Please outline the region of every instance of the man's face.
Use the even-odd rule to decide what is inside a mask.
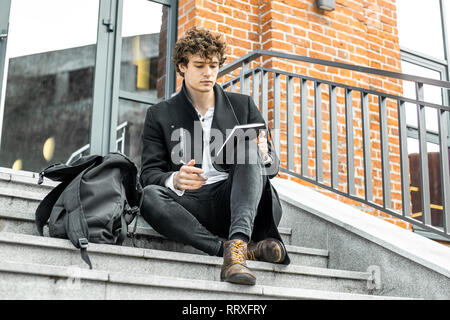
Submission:
[[[219,61],[216,55],[211,60],[202,58],[199,54],[196,54],[191,56],[187,65],[185,66],[180,64],[179,67],[180,71],[184,73],[184,78],[186,86],[190,89],[201,92],[208,92],[212,90],[217,78],[217,76],[219,69]]]

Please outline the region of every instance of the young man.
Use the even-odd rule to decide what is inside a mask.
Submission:
[[[217,36],[207,30],[193,27],[175,44],[173,59],[179,74],[184,78],[182,89],[175,96],[148,109],[142,137],[143,145],[141,179],[144,190],[141,212],[145,220],[158,232],[170,239],[188,244],[209,254],[224,257],[220,280],[242,284],[255,284],[256,277],[246,265],[246,260],[257,260],[288,265],[290,261],[277,229],[281,216],[281,208],[278,196],[269,180],[277,174],[279,161],[265,137],[265,131],[261,131],[256,139],[247,139],[243,144],[247,152],[257,144],[257,161],[251,161],[246,151],[244,161],[237,161],[236,155],[229,157],[226,149],[222,158],[216,157],[218,144],[211,140],[223,141],[231,129],[237,124],[265,123],[252,99],[246,95],[224,92],[216,82],[219,69],[225,62],[225,43]]]

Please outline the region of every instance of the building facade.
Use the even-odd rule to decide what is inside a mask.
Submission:
[[[402,150],[399,109],[396,97],[417,98],[417,83],[389,76],[340,67],[339,63],[448,81],[450,74],[448,60],[448,9],[443,0],[335,0],[331,11],[320,9],[315,0],[157,0],[86,0],[82,1],[60,0],[0,0],[0,48],[1,106],[0,166],[36,172],[55,162],[65,162],[84,153],[104,153],[120,149],[140,165],[140,136],[146,108],[169,97],[180,87],[182,80],[175,72],[170,60],[171,49],[177,38],[195,24],[223,34],[228,46],[227,65],[257,50],[288,54],[317,60],[295,60],[280,56],[263,55],[250,61],[248,68],[255,71],[248,77],[249,87],[233,81],[241,73],[238,68],[219,77],[220,84],[232,83],[228,89],[251,94],[257,103],[267,109],[267,121],[276,135],[282,166],[288,168],[278,176],[309,185],[329,195],[404,228],[413,229],[413,225],[369,204],[373,203],[401,213],[406,201],[410,202],[410,216],[420,220],[422,198],[416,199],[419,188],[413,184],[414,158],[420,148],[420,131],[429,152],[439,152],[439,118],[434,107],[424,106],[424,123],[418,120],[418,106],[406,100],[404,106],[407,138]],[[448,106],[448,93],[445,89],[424,84],[421,99],[435,105]],[[431,226],[443,227],[443,202],[439,192],[431,201]],[[401,153],[406,147],[411,169],[411,187],[406,193],[402,179]],[[331,94],[336,96],[336,120],[332,118]],[[264,96],[255,83],[266,85]],[[430,194],[439,187],[430,183]],[[317,61],[330,61],[337,64],[322,64]],[[319,149],[316,137],[322,137]],[[318,98],[322,102],[316,112]],[[367,185],[371,184],[369,200]],[[386,98],[374,93],[385,93]],[[333,120],[337,131],[333,131]]]

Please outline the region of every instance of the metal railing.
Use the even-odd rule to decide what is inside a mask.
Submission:
[[[116,127],[117,132],[123,131],[122,132],[119,136],[116,141],[116,149],[122,153],[125,154],[125,147],[126,127],[128,126],[128,122],[126,121]],[[73,152],[69,158],[66,162],[66,164],[69,164],[78,159],[82,157],[84,153],[89,151],[90,147],[90,144],[87,144]]]
[[[448,131],[450,107],[424,101],[424,86],[438,86],[447,96],[450,82],[301,56],[263,50],[257,50],[223,67],[219,72],[219,78],[229,76],[222,83],[223,89],[251,95],[271,129],[275,148],[281,159],[280,171],[403,220],[450,240],[450,200],[449,147]],[[394,93],[382,92],[369,86],[361,87],[331,81],[262,66],[267,63],[267,59],[292,63],[298,62],[320,66],[322,74],[327,74],[327,67],[337,70],[345,70],[365,75],[366,79],[381,78],[394,80],[398,85]],[[410,171],[409,165],[407,111],[417,111],[417,142],[419,147],[420,171],[420,186],[410,186],[410,175],[418,173]],[[441,191],[441,201],[439,205],[430,203],[430,186],[427,144],[437,142],[439,147],[439,163]],[[438,132],[432,133],[434,139],[429,139],[425,116],[426,110],[435,110],[438,124]],[[399,80],[414,82],[416,97],[408,97],[397,93],[403,84]],[[421,214],[412,212],[411,192],[420,192]],[[432,224],[431,210],[439,209],[440,216],[440,224]],[[377,86],[383,88],[383,80]],[[257,65],[250,69],[251,64]]]

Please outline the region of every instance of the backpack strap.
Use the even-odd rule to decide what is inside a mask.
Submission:
[[[71,181],[65,181],[67,182],[62,182],[50,191],[46,196],[40,203],[35,213],[35,223],[38,233],[43,237],[43,226],[47,223],[51,213],[53,207],[60,196],[69,183]]]
[[[121,245],[127,235],[128,236],[130,237],[132,241],[133,247],[136,247],[135,238],[137,226],[138,219],[140,214],[140,209],[137,205],[131,208],[128,203],[126,203],[126,207],[123,215],[122,216],[122,225],[121,234],[120,236],[121,242],[116,242]],[[128,225],[123,217],[128,214],[129,214],[133,217],[135,221],[133,230],[130,235],[130,233],[128,233]]]
[[[136,235],[137,225],[140,213],[140,209],[142,204],[143,199],[142,194],[143,194],[142,187],[139,181],[137,174],[137,169],[133,161],[125,155],[121,153],[115,152],[108,155],[116,158],[116,161],[120,161],[122,167],[127,173],[122,181],[126,190],[127,200],[125,204],[125,215],[131,215],[134,219],[134,226],[131,232],[124,232],[128,230],[128,224],[132,222],[128,218],[127,222],[130,222],[125,225],[123,219],[124,216],[122,216],[122,222],[121,233],[117,242],[117,244],[121,244],[126,236],[130,237],[132,241],[132,245],[136,248],[136,241],[135,243]],[[131,202],[134,206],[132,208],[130,205]]]
[[[80,249],[81,258],[88,264],[90,269],[92,269],[92,265],[87,252],[89,235],[89,231],[80,196],[80,189],[81,181],[85,173],[95,165],[93,162],[89,167],[83,170],[72,182],[67,188],[65,194],[66,197],[64,202],[68,216],[66,222],[66,226],[67,236],[74,246]]]
[[[131,207],[129,205],[127,200],[125,200],[123,210],[121,214],[121,229],[118,237],[115,243],[121,246],[127,235],[128,227],[128,225],[126,219],[126,215],[130,214],[134,214]]]
[[[130,209],[132,214],[133,214],[134,220],[134,224],[133,229],[131,233],[127,233],[127,235],[131,238],[133,247],[137,246],[135,241],[136,237],[137,226],[140,214],[140,209],[142,205],[143,200],[142,193],[142,187],[137,178],[135,182],[136,184],[136,193],[138,198],[138,202],[139,202],[138,206],[135,206]]]

